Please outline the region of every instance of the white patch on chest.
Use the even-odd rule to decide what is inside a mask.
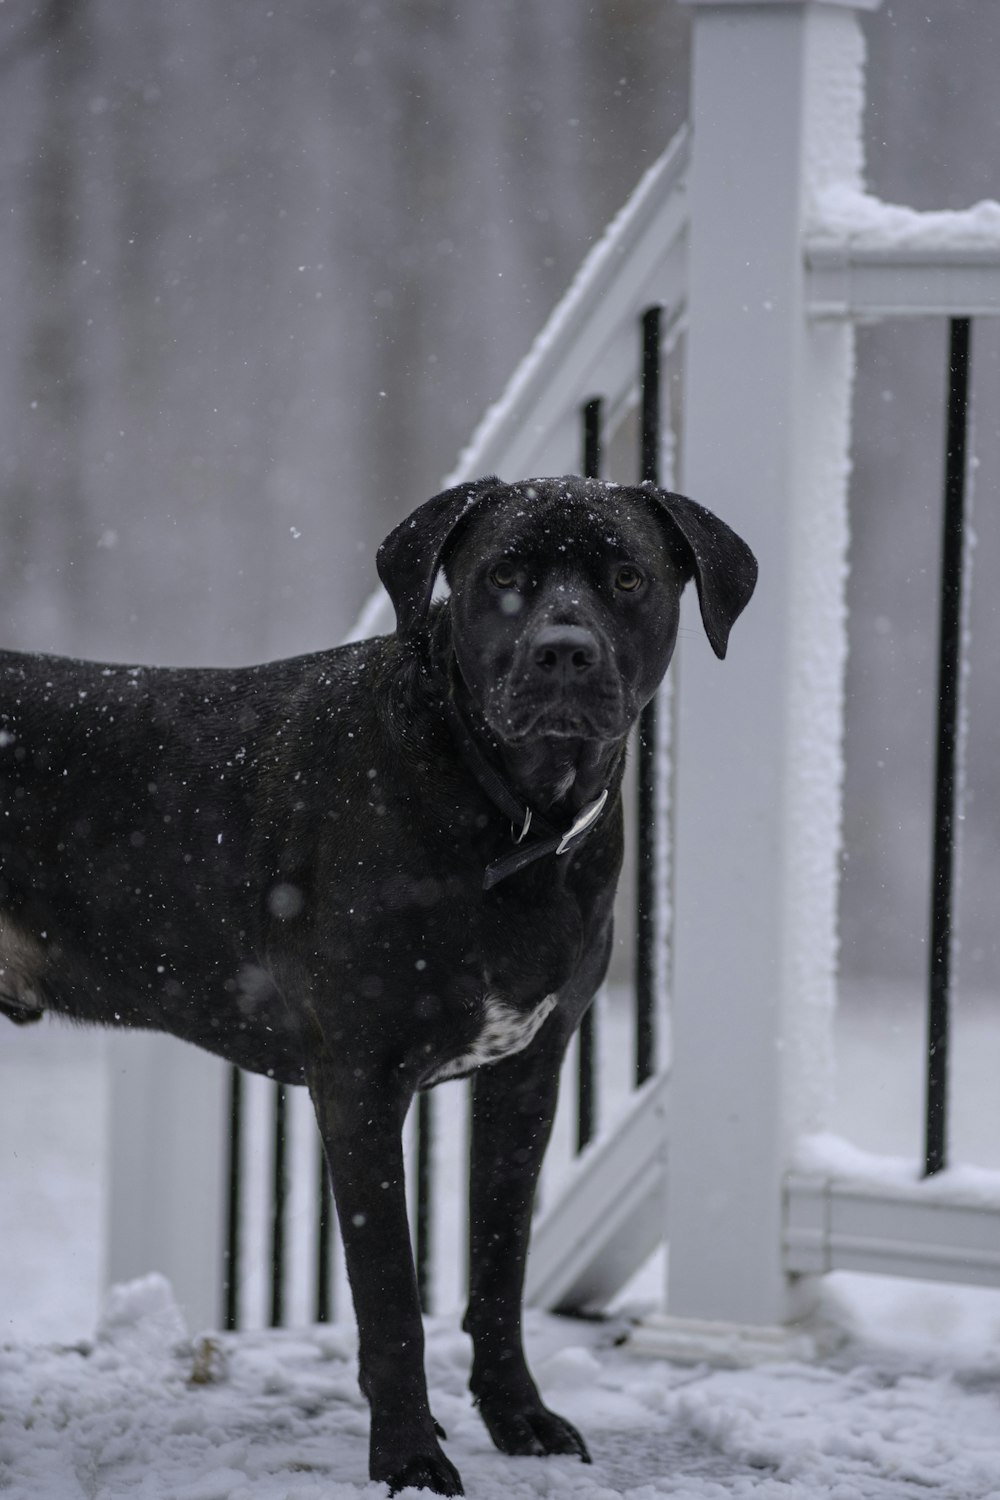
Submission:
[[[526,1013],[509,1006],[494,996],[487,996],[484,1005],[484,1021],[478,1036],[466,1053],[441,1065],[427,1078],[425,1086],[465,1074],[476,1068],[493,1063],[524,1050],[530,1044],[556,1004],[557,996],[549,993],[533,1010]]]

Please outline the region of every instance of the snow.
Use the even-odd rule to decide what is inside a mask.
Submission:
[[[997,254],[1000,250],[1000,201],[982,200],[966,210],[919,211],[907,206],[883,202],[848,181],[837,181],[815,191],[812,214],[805,228],[809,242],[828,240],[847,243],[854,251],[945,255],[965,252]]]
[[[933,1494],[968,1500],[1000,1495],[1000,1345],[989,1358],[908,1357],[854,1340],[822,1364],[778,1363],[747,1371],[718,1371],[637,1360],[616,1344],[622,1325],[582,1323],[531,1313],[527,1343],[545,1398],[585,1432],[595,1461],[589,1469],[569,1458],[511,1459],[494,1450],[467,1394],[469,1343],[450,1317],[428,1320],[427,1363],[433,1411],[450,1436],[446,1448],[463,1475],[468,1494],[487,1500],[571,1494],[582,1500],[659,1497],[860,1500]],[[0,1350],[4,1416],[0,1422],[0,1485],[21,1500],[109,1500],[132,1496],[160,1500],[344,1500],[385,1492],[367,1481],[367,1412],[355,1380],[354,1330],[338,1326],[188,1338],[163,1278],[152,1276],[113,1291],[94,1340],[78,1347],[9,1345]]]
[[[911,1196],[916,1183],[921,1182],[921,1196],[923,1200],[1000,1210],[1000,1172],[966,1164],[950,1167],[924,1182],[921,1162],[917,1159],[871,1153],[832,1133],[821,1132],[801,1138],[793,1165],[797,1170],[820,1173],[840,1183],[878,1192],[879,1196]]]
[[[833,8],[817,8],[811,17],[805,56],[805,96],[808,102],[803,129],[804,180],[813,192],[831,179],[861,185],[864,169],[864,143],[862,127],[865,103],[865,45],[862,30],[855,24],[844,24],[845,17]]]

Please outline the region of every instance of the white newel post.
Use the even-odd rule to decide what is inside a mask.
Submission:
[[[796,1137],[823,1123],[829,1079],[835,978],[837,866],[840,833],[842,697],[852,335],[848,325],[806,320],[802,238],[812,190],[833,179],[860,183],[863,44],[855,11],[879,3],[806,3],[802,0],[691,0],[693,11],[693,138],[683,490],[729,520],[752,544],[761,562],[758,592],[733,634],[727,662],[715,662],[691,615],[678,675],[676,906],[668,1192],[668,1318],[722,1320],[757,1326],[782,1324],[806,1309],[810,1287],[783,1274],[782,1185]]]
[[[115,1033],[109,1049],[110,1131],[106,1280],[112,1284],[157,1271],[168,1277],[191,1332],[221,1325],[223,1275],[225,1130],[227,1125],[227,1071],[225,1063],[191,1045],[151,1033]]]

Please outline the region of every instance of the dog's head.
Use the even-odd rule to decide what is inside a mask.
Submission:
[[[396,609],[398,635],[410,636],[426,627],[436,578],[442,567],[449,587],[455,659],[464,683],[496,735],[511,743],[539,737],[611,740],[623,735],[658,686],[674,650],[683,584],[694,577],[706,634],[717,655],[724,658],[730,629],[753,593],[758,568],[749,547],[715,515],[684,497],[645,485],[630,487],[570,476],[505,484],[493,476],[447,490],[421,506],[386,538],[377,555],[378,571]]]

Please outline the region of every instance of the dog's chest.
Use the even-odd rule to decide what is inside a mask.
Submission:
[[[522,1051],[529,1045],[556,1005],[557,995],[548,993],[532,1010],[525,1012],[508,1005],[495,996],[487,996],[484,1005],[484,1019],[478,1034],[470,1046],[460,1055],[438,1066],[425,1081],[426,1086],[464,1075],[479,1067],[491,1064]]]

